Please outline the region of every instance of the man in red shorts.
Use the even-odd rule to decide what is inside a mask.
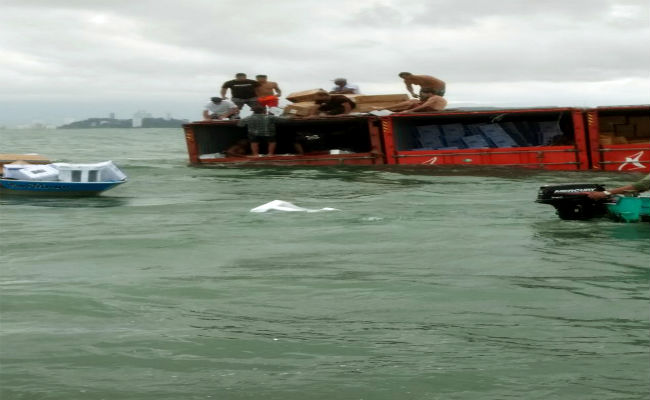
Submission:
[[[258,104],[262,106],[274,107],[278,107],[278,100],[281,95],[281,91],[277,83],[275,82],[268,81],[266,75],[257,75],[256,79],[259,85],[256,89]]]

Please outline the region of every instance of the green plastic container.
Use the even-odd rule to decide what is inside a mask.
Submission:
[[[607,204],[608,212],[612,218],[626,222],[637,222],[643,218],[641,217],[650,217],[650,197],[618,197],[617,203],[613,204]]]

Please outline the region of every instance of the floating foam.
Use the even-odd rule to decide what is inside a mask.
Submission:
[[[390,115],[394,112],[384,109],[382,110],[374,110],[367,113],[369,114],[380,117]]]
[[[250,210],[250,212],[261,213],[272,211],[297,212],[311,212],[330,211],[334,211],[338,209],[332,208],[322,208],[317,210],[300,207],[288,202],[280,200],[274,200],[272,201],[254,208]]]

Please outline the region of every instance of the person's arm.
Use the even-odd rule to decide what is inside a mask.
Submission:
[[[434,96],[433,96],[429,98],[423,103],[407,109],[402,112],[414,112],[425,111],[425,110],[433,108],[435,104],[435,100]]]
[[[303,117],[308,118],[314,118],[318,116],[321,112],[320,108],[318,107],[314,107],[313,109],[309,110],[309,113],[305,116]]]
[[[314,107],[310,109],[308,114],[305,116],[294,116],[294,118],[308,118],[310,119],[319,117],[322,111],[321,108],[323,105],[324,104],[320,104],[318,107]]]
[[[281,90],[277,84],[278,83],[275,83],[274,90],[276,91],[276,95],[277,97],[281,97],[281,92],[282,94]]]
[[[640,180],[632,184],[632,185],[637,191],[642,192],[650,190],[650,174],[647,175],[647,176]]]
[[[210,120],[210,118],[211,120],[210,113],[207,109],[203,111],[203,116],[204,120]]]
[[[344,109],[343,115],[344,114],[349,114],[352,110],[354,106],[351,102],[344,102],[342,105]]]
[[[431,96],[422,104],[407,110],[410,112],[426,111],[427,109],[434,110],[440,110],[445,108],[443,106],[441,109],[439,102],[441,100],[439,96]],[[446,105],[446,100],[445,103]]]
[[[224,86],[222,86],[220,93],[222,98],[225,99],[226,99],[226,95],[228,88],[225,84]]]
[[[430,108],[428,101],[422,104],[406,110],[404,111],[412,112],[416,112]]]
[[[634,184],[630,184],[632,185],[628,185],[611,189],[609,190],[588,192],[588,197],[592,199],[597,200],[603,199],[612,195],[619,194],[623,194],[630,191],[634,192],[638,192]]]
[[[339,91],[336,93],[343,94],[355,94],[355,89],[351,88],[344,88]]]
[[[239,111],[239,110],[236,106],[231,108],[219,117],[223,118],[227,118],[235,114]]]
[[[406,88],[411,95],[412,97],[416,98],[420,97],[418,95],[414,94],[413,88],[411,82],[406,80],[404,80]]]

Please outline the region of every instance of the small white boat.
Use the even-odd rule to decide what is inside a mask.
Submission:
[[[38,165],[23,163],[12,163],[3,165],[3,174],[0,178],[0,193],[7,194],[45,195],[72,196],[93,196],[126,182],[128,177],[111,161],[92,164],[78,164],[58,163]]]

